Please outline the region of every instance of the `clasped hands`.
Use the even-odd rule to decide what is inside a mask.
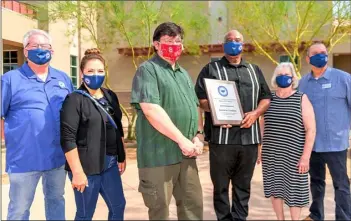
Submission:
[[[179,146],[182,151],[183,155],[190,157],[198,156],[198,155],[202,154],[204,145],[202,141],[204,139],[200,139],[199,137],[204,135],[199,135],[198,133],[190,142],[190,140],[185,138],[179,142],[178,143]]]

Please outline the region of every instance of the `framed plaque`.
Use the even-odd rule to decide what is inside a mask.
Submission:
[[[204,79],[205,83],[208,100],[211,112],[213,124],[217,126],[220,125],[230,124],[231,125],[240,125],[244,117],[243,111],[238,93],[235,82],[231,81],[227,81],[212,79]]]

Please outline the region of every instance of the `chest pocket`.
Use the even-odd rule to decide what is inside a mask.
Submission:
[[[65,98],[71,91],[65,86],[66,87],[62,87],[60,86],[55,84],[53,87],[54,87],[54,91],[53,89],[55,95],[64,99],[65,99]]]
[[[331,85],[331,88],[328,88],[327,91],[328,97],[330,97],[332,99],[345,99],[346,95],[346,88],[344,87],[339,87]],[[334,85],[336,85],[335,83]]]

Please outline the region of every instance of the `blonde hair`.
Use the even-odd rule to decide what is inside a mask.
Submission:
[[[290,71],[292,75],[292,85],[295,90],[298,86],[298,77],[294,68],[293,64],[290,62],[282,62],[276,67],[271,80],[271,85],[273,88],[277,88],[278,87],[276,82],[276,78],[279,73],[279,71],[283,68],[287,67]]]

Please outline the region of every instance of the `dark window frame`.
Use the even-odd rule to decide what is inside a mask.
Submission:
[[[19,67],[18,62],[18,50],[3,50],[3,73],[5,73],[12,70],[17,69]],[[15,55],[15,56],[12,55],[16,54]],[[7,59],[6,61],[4,60]]]
[[[72,55],[70,55],[70,73],[71,79],[75,90],[76,89],[77,89],[79,85],[78,70],[78,56]],[[74,70],[76,71],[73,71]]]

